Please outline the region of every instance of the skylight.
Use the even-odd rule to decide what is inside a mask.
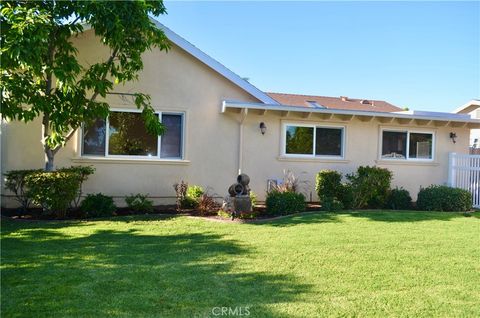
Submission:
[[[315,101],[307,101],[307,103],[311,106],[315,108],[327,108],[324,106],[320,105]]]

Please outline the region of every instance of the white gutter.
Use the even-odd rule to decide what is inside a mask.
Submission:
[[[244,132],[243,134],[244,128],[244,122],[248,114],[248,109],[244,109],[242,114],[241,117],[239,125],[239,141],[238,160],[238,174],[236,175],[240,175],[242,173],[243,159],[243,148]]]
[[[412,113],[404,112],[386,112],[362,111],[321,108],[312,108],[296,106],[282,105],[276,105],[225,100],[222,104],[221,112],[224,113],[228,108],[239,109],[244,109],[265,110],[304,113],[336,114],[341,115],[363,116],[370,117],[391,118],[416,119],[420,120],[439,121],[450,122],[469,123],[480,124],[480,120],[471,118],[470,116],[471,115],[433,112],[410,112]]]

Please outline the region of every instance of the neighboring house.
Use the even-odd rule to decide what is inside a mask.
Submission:
[[[354,171],[361,165],[376,165],[394,171],[393,185],[408,189],[415,199],[420,186],[447,183],[448,152],[468,153],[470,128],[480,128],[480,122],[463,114],[405,111],[384,101],[338,97],[309,96],[273,93],[264,93],[162,25],[157,23],[171,40],[173,48],[167,53],[155,50],[144,54],[144,69],[137,82],[115,88],[117,93],[107,96],[113,111],[107,121],[101,120],[80,130],[56,156],[54,165],[61,167],[77,164],[94,166],[97,170],[84,185],[84,193],[102,192],[109,195],[122,196],[132,193],[147,193],[156,198],[158,203],[173,202],[174,193],[173,184],[182,180],[211,188],[211,192],[220,196],[226,195],[228,187],[240,171],[251,176],[251,189],[263,200],[269,180],[281,179],[285,170],[291,170],[304,182],[304,191],[308,198],[316,199],[314,185],[316,173],[323,169],[334,169],[346,174]],[[2,124],[2,171],[44,167],[44,158],[41,142],[41,121],[37,120],[28,124],[13,122]],[[128,94],[136,90],[149,94],[160,119],[168,128],[167,133],[159,138],[146,134],[141,117]],[[90,29],[75,39],[81,62],[87,64],[109,55]],[[452,132],[457,135],[455,144],[449,136]]]
[[[473,119],[480,119],[480,100],[474,99],[453,111],[453,113],[470,115]],[[469,144],[474,153],[479,153],[480,147],[480,129],[471,129],[470,138],[470,144]]]

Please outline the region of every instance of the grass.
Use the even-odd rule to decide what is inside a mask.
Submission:
[[[60,317],[65,316],[88,317],[110,316],[115,317],[216,317],[214,307],[242,307],[244,316],[246,306],[251,317],[385,316],[404,317],[480,317],[480,220],[479,216],[468,217],[455,213],[387,212],[360,212],[344,214],[319,213],[294,216],[271,222],[243,224],[214,222],[184,217],[136,216],[84,222],[48,222],[2,221],[1,308],[3,317]]]

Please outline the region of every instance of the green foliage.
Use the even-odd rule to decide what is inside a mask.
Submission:
[[[125,200],[126,203],[129,208],[136,212],[150,213],[153,212],[153,201],[148,199],[148,193],[147,195],[143,195],[139,193],[137,194],[130,194],[132,195],[126,197]]]
[[[80,206],[80,210],[88,217],[104,217],[113,215],[117,208],[111,196],[107,196],[100,193],[95,194],[88,194],[86,198],[81,202]]]
[[[84,122],[89,122],[97,118],[106,118],[109,112],[109,105],[105,102],[96,100],[99,96],[103,98],[117,85],[138,79],[139,72],[143,69],[142,54],[155,47],[167,51],[170,45],[162,30],[156,27],[149,17],[165,14],[166,10],[162,1],[2,1],[0,20],[2,27],[2,35],[0,39],[2,98],[1,116],[10,120],[31,121],[39,116],[43,116],[45,150],[46,154],[53,157],[60,147],[72,136],[71,132],[77,129]],[[109,48],[110,56],[82,65],[77,55],[79,50],[73,45],[73,39],[84,31],[85,24],[91,26],[100,42]],[[133,94],[133,102],[142,112],[148,132],[155,135],[163,134],[164,126],[159,122],[151,105],[149,96],[138,92]]]
[[[90,166],[73,166],[66,168],[62,168],[56,171],[48,172],[39,169],[35,170],[14,170],[6,173],[6,188],[13,192],[17,200],[22,206],[23,209],[27,209],[31,202],[40,205],[47,212],[53,213],[58,217],[64,217],[71,204],[79,200],[82,183],[87,179],[89,175],[94,173],[94,168]]]
[[[66,170],[59,170],[61,171],[43,172],[36,172],[29,174],[25,177],[25,183],[28,189],[28,195],[35,204],[41,205],[43,209],[54,214],[58,217],[65,217],[67,210],[70,206],[70,204],[78,195],[80,189],[80,185],[82,181],[80,174]]]
[[[181,209],[193,209],[197,207],[198,207],[199,201],[190,197],[187,196],[180,200],[180,205]]]
[[[25,180],[26,176],[36,172],[42,172],[42,170],[13,170],[4,174],[5,178],[5,187],[14,194],[15,198],[20,204],[23,210],[26,211],[29,207],[31,202],[31,198],[27,194],[27,190]]]
[[[193,186],[188,186],[186,194],[186,196],[197,201],[198,201],[204,192],[204,190],[201,186],[195,185],[191,185]]]
[[[252,208],[256,206],[257,202],[257,195],[252,191],[251,190],[249,196],[251,201],[252,207]]]
[[[267,214],[272,215],[285,215],[305,211],[306,207],[305,199],[304,195],[300,193],[271,191],[267,194],[266,203],[266,210]]]
[[[231,218],[231,214],[228,212],[220,209],[219,211],[218,209],[217,216],[218,216],[222,218]]]
[[[337,211],[345,208],[348,209],[352,207],[353,203],[353,194],[351,184],[341,184],[342,177],[341,173],[331,170],[321,170],[316,177],[316,191],[323,209],[329,211]]]
[[[366,166],[360,166],[356,173],[347,175],[347,178],[351,183],[353,194],[353,204],[355,208],[380,208],[384,207],[389,193],[391,181],[393,176],[391,171],[383,168]]]
[[[447,187],[447,186],[432,185],[426,188],[422,188],[418,194],[416,205],[419,210],[432,211],[469,211],[472,207],[472,197],[470,192],[464,189]]]
[[[402,188],[395,188],[397,189],[392,189],[389,193],[388,198],[386,203],[386,207],[391,209],[398,210],[407,210],[412,208],[412,199],[408,191]]]

